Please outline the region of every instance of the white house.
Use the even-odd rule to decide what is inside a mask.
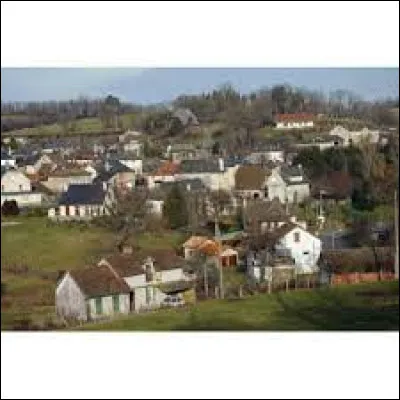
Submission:
[[[303,113],[297,113],[293,114],[279,114],[275,116],[276,129],[299,129],[310,128],[314,127],[314,120],[315,118],[313,114]]]
[[[2,151],[1,154],[1,167],[10,168],[16,168],[16,162],[15,158],[11,156],[5,152]]]
[[[294,260],[297,272],[300,273],[309,273],[317,271],[317,263],[320,257],[321,251],[321,240],[300,226],[290,222],[278,228],[274,233],[275,235],[275,243],[274,247],[278,254],[289,256]]]
[[[112,196],[113,192],[109,189],[105,188],[103,184],[98,183],[96,184],[73,184],[69,186],[67,191],[62,194],[57,207],[53,207],[48,210],[48,215],[49,219],[59,221],[69,221],[90,220],[95,217],[99,217],[108,213],[107,205],[112,201]]]
[[[178,172],[176,174],[176,180],[185,180],[200,179],[207,188],[213,191],[222,190],[231,191],[235,186],[235,174],[240,165],[236,165],[225,167],[223,158],[217,159],[194,159],[181,161]]]
[[[1,180],[1,204],[8,200],[15,200],[19,206],[23,207],[30,206],[36,206],[41,204],[43,196],[41,192],[34,192],[32,189],[32,185],[30,180],[25,174],[20,171],[12,169],[8,169],[10,170],[2,171]]]

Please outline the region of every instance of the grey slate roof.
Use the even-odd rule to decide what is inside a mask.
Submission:
[[[308,179],[305,177],[304,172],[300,166],[283,166],[281,169],[280,174],[284,180],[287,185],[297,185],[307,183],[309,183]],[[291,181],[290,178],[298,178],[296,177],[301,177],[302,179],[298,181]]]
[[[105,192],[102,184],[71,184],[68,188],[67,192],[64,192],[59,201],[59,205],[94,205],[103,204],[105,197]]]
[[[104,165],[97,169],[98,173],[98,174],[92,183],[105,182],[112,178],[115,174],[119,173],[124,172],[133,172],[131,169],[117,160],[107,160]]]
[[[206,188],[203,183],[200,179],[183,179],[185,180],[181,180],[174,182],[164,182],[160,184],[160,189],[165,190],[169,190],[175,185],[177,185],[180,189],[185,190],[194,191],[203,190]]]

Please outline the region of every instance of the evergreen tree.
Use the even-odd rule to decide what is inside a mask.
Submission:
[[[166,217],[170,228],[174,229],[188,225],[188,216],[187,205],[186,200],[183,194],[177,185],[174,185],[167,197],[164,204],[164,214]]]

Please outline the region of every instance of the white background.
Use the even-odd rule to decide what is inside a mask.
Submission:
[[[145,333],[3,333],[1,337],[1,398],[314,398],[399,398],[399,333],[192,333],[155,334]],[[370,66],[399,67],[399,2],[393,2],[138,2],[19,2],[1,1],[1,66],[133,66],[140,67],[161,66],[224,66],[301,67]]]

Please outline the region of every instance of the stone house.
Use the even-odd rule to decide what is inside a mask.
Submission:
[[[65,272],[57,284],[55,295],[56,312],[60,317],[75,319],[82,321],[87,321],[100,319],[113,316],[117,314],[126,314],[130,312],[130,289],[124,280],[112,272],[112,270],[106,266],[91,266],[80,269]]]
[[[235,192],[239,198],[246,199],[263,199],[267,197],[267,179],[270,173],[270,172],[256,165],[241,165],[237,170],[235,176]]]
[[[103,265],[107,266],[120,277],[122,277],[131,290],[131,311],[138,312],[161,307],[167,297],[177,297],[187,303],[193,300],[194,283],[191,276],[185,273],[186,262],[171,249],[154,249],[150,251],[139,250],[135,251],[131,247],[127,246],[124,253],[120,253],[105,257],[98,263],[99,267]]]
[[[50,191],[54,193],[60,193],[64,192],[68,189],[69,185],[76,185],[80,184],[84,185],[91,184],[93,180],[92,174],[80,168],[68,168],[59,166],[48,174],[47,180],[41,183]]]
[[[268,178],[266,183],[268,194],[268,199],[272,200],[276,197],[283,203],[289,202],[290,203],[301,203],[310,196],[310,184],[308,180],[305,176],[301,166],[282,166],[282,167],[273,169],[271,174]]]

